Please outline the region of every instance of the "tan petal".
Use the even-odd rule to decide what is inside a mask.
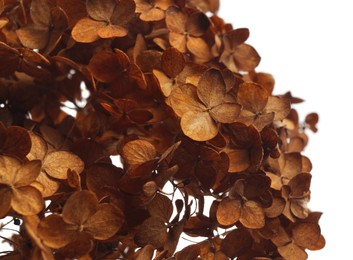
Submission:
[[[185,32],[186,28],[187,16],[180,10],[176,8],[172,7],[173,8],[169,8],[166,13],[166,24],[168,29],[172,32],[180,33],[182,34]]]
[[[205,141],[209,140],[213,138],[217,135],[218,131],[218,127],[215,121],[211,117],[208,112],[190,111],[182,115],[181,123],[181,127],[184,134],[192,139],[196,141]]]
[[[187,38],[186,44],[187,48],[191,53],[205,62],[211,59],[212,56],[211,55],[210,49],[207,43],[204,39],[196,37],[191,37],[191,36]]]
[[[126,161],[129,165],[139,165],[151,160],[155,159],[156,155],[156,150],[154,146],[149,142],[144,140],[133,140],[135,141],[128,142],[123,148],[122,156]]]
[[[76,232],[72,230],[72,226],[64,222],[61,216],[54,214],[52,214],[41,221],[38,226],[37,233],[38,231],[38,236],[42,239],[44,244],[49,247],[56,249],[63,247],[69,243],[73,239]]]
[[[0,183],[12,185],[13,184],[16,177],[17,171],[22,168],[21,162],[17,159],[12,157],[0,155]]]
[[[104,22],[95,21],[91,19],[87,18],[82,18],[84,19],[79,20],[76,24],[72,30],[71,34],[73,39],[78,42],[86,43],[90,43],[96,41],[100,38],[97,32],[97,30],[106,26],[106,23]]]
[[[174,82],[175,81],[164,74],[164,73],[158,70],[153,70],[153,73],[157,78],[158,79],[161,90],[163,93],[165,97],[171,96],[170,95],[175,85]]]
[[[210,69],[203,73],[199,81],[197,88],[197,92],[198,96],[202,102],[207,106],[205,107],[211,108],[215,107],[223,103],[225,98],[226,90],[226,86],[222,75],[220,71],[215,69]]]
[[[59,179],[66,179],[67,177],[67,173],[68,169],[75,171],[80,174],[83,171],[84,167],[83,161],[76,155],[72,153],[65,151],[54,151],[49,153],[48,153],[45,158],[42,167],[45,172],[52,177]]]
[[[32,160],[37,160],[35,159],[43,160],[47,152],[48,148],[47,144],[44,139],[37,135],[32,132],[29,132],[29,133],[31,140],[31,149],[29,153],[27,155],[27,159]]]
[[[13,195],[11,203],[12,208],[18,213],[24,215],[32,215],[37,214],[42,210],[44,206],[44,202],[40,192],[35,188],[30,186],[24,186],[26,187],[14,188],[13,191]]]
[[[186,85],[181,85],[174,88],[169,97],[169,100],[175,113],[180,117],[181,117],[186,113],[190,111],[201,112],[206,109],[206,108],[200,101],[197,95],[197,92],[196,87],[190,84],[184,84]]]
[[[39,160],[34,160],[24,163],[22,166],[17,172],[14,179],[13,180],[13,184],[17,187],[25,186],[29,185],[36,180],[41,170],[41,161]]]
[[[94,215],[90,217],[84,225],[84,230],[92,235],[96,239],[101,240],[105,240],[111,237],[116,233],[117,233],[122,226],[125,221],[125,217],[122,211],[116,207],[112,205],[108,204],[100,204],[97,211]]]
[[[185,53],[186,51],[186,39],[185,35],[179,33],[171,32],[169,34],[169,42],[171,46],[175,48],[182,53]]]
[[[110,25],[107,25],[98,29],[97,32],[98,36],[102,38],[107,38],[122,37],[126,36],[128,32],[128,30],[122,26],[109,24]]]
[[[256,117],[253,123],[253,124],[256,128],[258,131],[262,131],[264,127],[265,127],[273,122],[275,115],[274,113],[267,113],[260,115]]]
[[[272,96],[270,96],[268,100],[268,102],[264,110],[265,114],[266,113],[274,112],[275,114],[274,120],[283,120],[289,113],[291,109],[290,102],[291,101],[287,98],[283,98]]]
[[[210,111],[211,116],[217,121],[221,123],[232,123],[236,121],[239,116],[241,110],[241,106],[239,104],[233,103],[224,103],[212,108]]]
[[[216,215],[218,223],[224,226],[229,226],[234,224],[239,220],[241,213],[241,204],[240,200],[226,198],[222,200],[218,206]]]
[[[207,30],[211,24],[210,21],[206,15],[207,14],[205,14],[201,12],[194,12],[188,19],[186,25],[186,29],[189,34],[195,37],[199,37],[203,35]]]
[[[52,179],[43,171],[41,171],[37,178],[35,182],[31,183],[31,185],[40,191],[43,197],[44,198],[48,197],[54,194],[58,189],[60,185],[58,182]]]
[[[251,200],[246,202],[245,203],[242,208],[242,210],[240,218],[240,222],[246,227],[250,229],[256,229],[264,227],[265,223],[265,214],[263,208],[256,202]]]
[[[305,260],[309,257],[308,256],[305,251],[293,243],[289,243],[289,244],[279,247],[278,246],[278,251],[282,257],[283,257],[287,260]]]
[[[152,8],[147,11],[143,12],[140,16],[140,19],[144,21],[159,21],[165,18],[165,11],[156,8]]]
[[[82,225],[86,223],[88,219],[94,215],[97,211],[98,207],[98,200],[94,193],[86,190],[82,190],[84,191],[79,191],[74,193],[66,202],[63,208],[62,214],[63,220],[67,223],[71,224]]]

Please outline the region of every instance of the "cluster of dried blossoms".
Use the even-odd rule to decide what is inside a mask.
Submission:
[[[316,131],[317,115],[310,113],[302,123],[290,103],[302,102],[289,93],[279,96],[272,95],[274,80],[271,75],[254,71],[261,59],[255,49],[246,43],[249,33],[247,29],[234,29],[216,15],[219,3],[215,0],[0,0],[0,217],[12,216],[20,226],[20,231],[9,240],[14,249],[3,259],[152,259],[230,259],[307,259],[306,249],[314,250],[321,249],[325,243],[318,224],[321,213],[311,211],[306,207],[310,196],[311,161],[301,153],[308,141],[305,129]],[[181,234],[205,238],[202,242],[193,244],[175,253]],[[123,167],[113,165],[111,155],[120,155]],[[75,118],[62,109],[68,103],[77,114]],[[86,101],[82,96],[84,86],[90,94]],[[210,209],[205,209],[205,201],[213,199]],[[173,187],[168,195],[164,189],[167,183]]]

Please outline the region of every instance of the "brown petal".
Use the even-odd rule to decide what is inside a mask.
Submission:
[[[211,55],[210,49],[207,43],[204,39],[190,36],[187,40],[186,43],[187,48],[189,51],[203,62],[206,62],[210,60],[212,56]]]
[[[260,62],[261,58],[255,49],[251,46],[247,44],[242,44],[237,46],[234,50],[234,57],[236,64],[237,68],[241,71],[249,71],[253,70],[257,67]]]
[[[174,88],[169,97],[169,100],[174,111],[179,117],[181,117],[186,113],[190,111],[201,112],[207,108],[200,102],[200,101],[197,95],[197,92],[196,87],[190,84],[186,84],[184,85],[178,86]]]
[[[220,71],[215,69],[210,69],[203,73],[198,84],[197,89],[197,94],[200,99],[208,108],[212,108],[221,104],[224,102],[226,91],[226,86],[222,75]]]
[[[86,255],[87,256],[89,252],[93,249],[94,245],[93,240],[92,242],[92,237],[89,233],[85,232],[76,232],[72,237],[72,241],[71,239],[70,243],[63,247],[58,250],[58,254],[66,256],[67,258],[74,259],[88,259],[84,256]]]
[[[184,69],[185,63],[184,55],[175,48],[169,48],[163,53],[162,58],[162,63],[161,63],[163,70],[170,78],[174,78]]]
[[[30,186],[24,186],[26,187],[14,188],[13,189],[13,195],[11,203],[12,208],[18,213],[24,215],[32,215],[37,214],[42,210],[44,206],[44,202],[40,192],[35,188]]]
[[[86,1],[84,0],[78,0],[73,2],[70,0],[57,0],[57,5],[62,9],[63,9],[66,14],[68,18],[68,20],[69,28],[73,28],[76,23],[87,15],[86,10]]]
[[[96,213],[88,219],[84,226],[84,230],[92,234],[95,239],[101,240],[105,240],[111,237],[116,233],[117,233],[122,226],[125,220],[125,217],[122,211],[116,207],[110,204],[100,204]]]
[[[42,167],[45,172],[52,177],[59,179],[66,179],[67,177],[67,173],[68,169],[75,171],[80,174],[83,171],[84,167],[83,161],[76,155],[72,153],[65,151],[54,151],[49,153],[48,153],[45,158]]]
[[[210,111],[211,116],[217,121],[221,123],[232,123],[236,121],[236,120],[239,116],[241,110],[241,106],[239,104],[233,103],[224,103],[212,108]]]
[[[310,250],[320,250],[325,247],[326,242],[324,237],[321,234],[320,237],[316,244],[312,245],[309,247],[307,248]]]
[[[245,42],[248,38],[250,33],[248,28],[240,28],[227,32],[226,36],[229,40],[231,44],[231,48],[234,49],[236,46],[241,44]]]
[[[87,13],[88,11],[89,16],[96,20],[101,21],[105,21],[109,22],[115,8],[117,4],[117,2],[113,0],[103,0],[105,1],[97,0],[87,0],[86,3]]]
[[[29,134],[31,141],[31,149],[29,153],[27,155],[27,159],[32,160],[37,160],[35,159],[43,160],[47,152],[48,148],[47,144],[44,139],[37,135],[32,132],[29,132]]]
[[[244,109],[248,110],[254,113],[258,112],[262,112],[266,105],[268,101],[269,95],[267,91],[263,87],[259,85],[254,83],[247,82],[240,85],[237,95],[237,102],[242,105]]]
[[[24,128],[16,126],[10,126],[7,130],[7,135],[5,143],[3,145],[2,149],[2,153],[7,155],[14,156],[20,159],[24,159],[26,155],[30,152],[31,146],[31,141],[30,137],[28,133]]]
[[[122,37],[126,36],[128,32],[128,30],[121,26],[109,24],[105,26],[98,29],[97,32],[98,36],[105,39],[107,38]]]
[[[268,208],[264,208],[265,215],[270,218],[274,218],[277,217],[282,214],[282,213],[284,209],[286,201],[282,198],[273,198],[272,205]]]
[[[305,251],[293,243],[289,243],[289,244],[279,247],[278,246],[278,251],[282,257],[283,257],[287,260],[305,260],[309,257],[308,256]]]
[[[90,43],[96,41],[100,38],[98,35],[97,31],[101,28],[106,26],[106,23],[104,22],[95,21],[91,19],[87,18],[82,18],[84,19],[79,20],[76,24],[72,30],[71,34],[73,39],[78,42],[86,43]]]
[[[36,180],[41,170],[41,161],[39,160],[34,160],[24,163],[22,166],[16,173],[14,180],[13,178],[13,183],[16,187],[20,187],[29,185]]]
[[[183,115],[180,123],[183,133],[187,136],[196,141],[205,141],[209,140],[213,138],[217,135],[218,131],[218,127],[215,121],[213,120],[208,112],[189,111]]]
[[[186,28],[187,16],[180,10],[174,7],[172,7],[168,9],[166,13],[166,24],[168,29],[172,32],[180,33],[182,34],[185,32]]]
[[[0,42],[0,53],[2,61],[0,65],[0,76],[2,77],[6,77],[16,71],[18,67],[20,59],[19,57],[20,53],[15,49],[2,42]]]
[[[217,212],[216,215],[218,223],[224,226],[229,226],[234,224],[239,220],[241,213],[241,204],[240,200],[234,199],[226,198],[222,200],[218,206]]]
[[[229,167],[228,171],[234,173],[243,171],[250,167],[251,163],[250,162],[250,155],[248,150],[232,150],[229,152],[227,152],[230,162],[229,163]]]
[[[273,96],[270,96],[268,100],[268,102],[264,110],[265,114],[266,113],[274,112],[275,114],[274,120],[283,120],[289,113],[291,108],[290,105],[290,100],[286,98],[282,98]]]
[[[76,232],[71,229],[71,225],[64,222],[61,216],[54,214],[52,214],[41,221],[38,226],[37,233],[38,231],[38,236],[42,239],[44,244],[49,247],[56,249],[60,248],[66,245],[73,239]]]
[[[41,27],[34,24],[30,24],[17,30],[16,33],[22,45],[28,48],[35,49],[41,49],[45,48],[48,42],[48,27]]]
[[[116,8],[114,10],[113,14],[111,18],[111,22],[116,25],[124,25],[128,23],[135,15],[136,4],[135,4],[134,0],[120,0],[117,4]]]
[[[171,32],[169,34],[169,41],[171,46],[175,48],[182,53],[185,53],[186,51],[186,39],[185,35],[179,33]]]
[[[12,157],[5,156],[1,156],[0,154],[0,179],[2,184],[5,184],[12,185],[16,177],[17,172],[22,166],[21,162],[17,159]]]
[[[225,239],[222,240],[221,245],[221,251],[225,253],[226,255],[232,259],[245,253],[251,248],[253,241],[251,236],[247,230],[243,229],[235,229],[228,234]]]
[[[317,132],[318,130],[316,126],[317,122],[318,124],[319,118],[319,117],[317,113],[311,113],[307,115],[305,119],[305,122],[313,132]]]
[[[128,68],[130,63],[128,58],[126,54],[119,50],[115,50],[118,52],[114,53],[106,51],[102,51],[94,55],[91,59],[89,63],[88,68],[96,79],[103,82],[111,82],[118,78],[124,70]]]
[[[2,218],[6,216],[11,207],[11,203],[12,193],[10,187],[6,185],[0,185],[0,218]]]
[[[308,193],[310,189],[311,177],[312,177],[310,173],[300,173],[294,177],[289,181],[288,185],[291,189],[291,197],[297,198],[306,195],[308,195]]]
[[[318,241],[320,237],[320,233],[321,233],[319,225],[315,223],[300,223],[293,228],[292,235],[294,243],[299,246],[304,248],[308,248],[316,244]]]
[[[80,225],[85,224],[89,218],[93,216],[97,212],[98,206],[98,202],[97,198],[94,193],[86,190],[74,192],[66,202],[63,208],[62,215],[63,219],[66,223]]]
[[[140,19],[144,21],[159,21],[165,18],[165,12],[163,10],[155,8],[151,8],[150,10],[144,12],[140,15]]]
[[[153,74],[155,75],[159,82],[160,88],[163,93],[163,94],[165,97],[169,97],[173,89],[176,84],[174,83],[174,79],[169,78],[169,77],[162,72],[158,70],[153,70]]]
[[[30,11],[30,15],[34,23],[41,26],[49,26],[51,22],[51,19],[50,12],[54,5],[50,2],[52,1],[33,0],[31,3]]]
[[[186,31],[191,35],[195,37],[199,37],[203,35],[207,30],[211,24],[207,16],[203,13],[199,12],[194,12],[188,19],[186,25]]]
[[[31,184],[31,185],[40,191],[43,197],[44,198],[48,197],[54,194],[58,189],[60,185],[58,182],[51,178],[43,171],[41,171],[36,180],[36,181]]]
[[[156,150],[154,146],[149,142],[144,140],[133,140],[135,141],[128,142],[123,148],[122,156],[126,161],[129,165],[139,165],[151,160],[155,159],[156,155]]]
[[[159,218],[151,217],[153,218],[149,218],[143,222],[139,229],[139,230],[136,234],[134,239],[136,244],[140,246],[144,246],[150,244],[154,246],[155,248],[159,248],[163,247],[168,238],[167,228],[163,220]]]
[[[148,210],[151,216],[154,217],[162,219],[166,222],[169,222],[169,220],[173,213],[173,205],[171,201],[168,197],[161,194],[156,194],[156,195],[148,206]]]
[[[240,218],[240,222],[246,227],[250,229],[256,229],[264,227],[265,223],[265,216],[264,211],[260,204],[254,201],[249,200],[251,201],[244,202],[246,203],[243,205],[241,214]]]

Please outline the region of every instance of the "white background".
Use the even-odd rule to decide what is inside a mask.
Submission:
[[[307,113],[315,111],[319,113],[320,117],[318,134],[310,135],[310,141],[305,153],[313,163],[310,210],[324,212],[320,222],[321,228],[326,240],[326,247],[322,250],[313,252],[309,251],[309,260],[336,259],[352,259],[352,241],[351,236],[353,232],[352,220],[353,192],[353,180],[351,166],[353,161],[352,120],[353,103],[352,80],[353,41],[352,28],[353,24],[352,1],[338,0],[297,0],[293,1],[283,0],[222,0],[219,16],[232,24],[234,28],[246,27],[250,29],[250,37],[247,42],[255,47],[262,58],[258,71],[269,72],[276,78],[275,94],[282,94],[289,90],[296,96],[305,99],[305,103],[295,106],[303,119]]]

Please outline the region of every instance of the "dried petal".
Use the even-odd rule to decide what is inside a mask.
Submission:
[[[308,257],[305,251],[293,243],[289,243],[289,244],[279,247],[278,246],[278,251],[282,257],[283,257],[288,260],[306,260]]]
[[[181,127],[185,135],[196,141],[205,141],[209,140],[213,138],[217,135],[218,131],[218,127],[215,121],[213,120],[208,112],[190,111],[182,115],[181,123]]]
[[[81,159],[76,155],[72,153],[65,151],[54,151],[49,153],[48,153],[45,158],[42,167],[45,172],[52,177],[59,179],[66,179],[67,177],[67,172],[69,169],[78,173],[82,172],[84,168],[84,165]]]
[[[260,205],[259,203],[250,200],[250,201],[245,202],[242,208],[240,219],[240,222],[246,227],[250,229],[256,229],[264,227],[265,223],[265,214],[263,209]]]
[[[240,200],[225,198],[220,203],[218,207],[216,215],[218,223],[224,226],[229,226],[234,224],[239,220],[241,213],[241,204]]]
[[[14,210],[20,214],[25,215],[33,215],[37,214],[42,210],[44,206],[44,202],[40,192],[35,188],[30,186],[26,186],[24,187],[14,188],[13,190],[13,194],[12,198],[11,205]]]
[[[128,143],[124,146],[122,155],[126,161],[129,165],[139,165],[151,160],[155,159],[156,155],[156,150],[154,146],[150,143],[148,141],[142,140],[135,140]]]

